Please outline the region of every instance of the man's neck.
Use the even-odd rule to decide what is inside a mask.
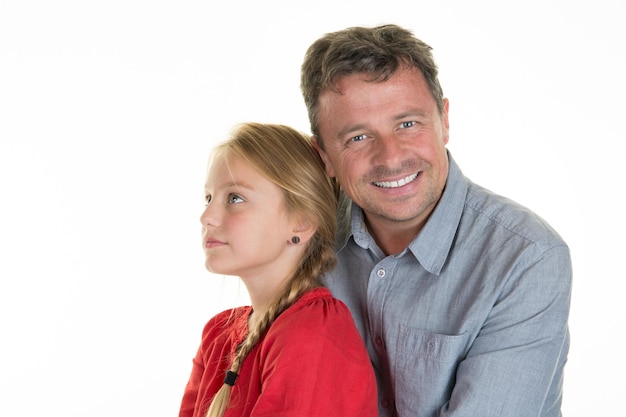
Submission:
[[[408,222],[395,222],[387,220],[379,220],[372,222],[366,216],[365,220],[368,231],[385,255],[392,255],[400,253],[405,250],[407,246],[411,243],[425,224],[425,220],[418,222],[412,225]]]

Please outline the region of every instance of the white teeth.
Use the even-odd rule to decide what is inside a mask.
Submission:
[[[374,182],[374,186],[375,185],[382,188],[395,188],[403,186],[411,182],[417,178],[418,174],[419,173],[416,173],[396,181],[392,181]]]

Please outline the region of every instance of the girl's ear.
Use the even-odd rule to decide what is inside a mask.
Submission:
[[[297,219],[294,225],[293,230],[293,236],[298,236],[300,240],[300,243],[306,244],[311,237],[315,234],[317,228],[309,221],[304,219]]]

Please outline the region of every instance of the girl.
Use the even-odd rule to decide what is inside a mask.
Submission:
[[[206,207],[201,217],[206,268],[213,273],[238,276],[246,286],[252,305],[228,310],[213,317],[204,328],[201,344],[193,363],[193,369],[183,397],[179,417],[262,416],[323,416],[364,417],[377,415],[376,383],[369,357],[346,306],[321,286],[320,279],[335,263],[334,243],[336,220],[336,187],[324,171],[323,163],[306,136],[286,126],[249,123],[240,126],[229,140],[216,147],[210,161],[205,189]]]

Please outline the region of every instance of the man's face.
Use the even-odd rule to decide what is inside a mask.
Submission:
[[[389,80],[382,82],[368,82],[363,74],[354,74],[339,79],[335,86],[337,91],[324,90],[320,95],[318,119],[319,131],[324,150],[319,149],[329,175],[337,178],[346,194],[364,211],[369,225],[378,233],[390,227],[411,228],[417,233],[438,202],[446,182],[448,170],[448,161],[445,146],[448,141],[448,101],[444,100],[444,109],[441,115],[422,75],[417,69],[400,68]]]

